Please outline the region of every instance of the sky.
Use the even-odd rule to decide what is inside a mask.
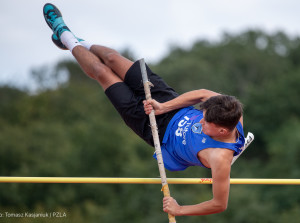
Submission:
[[[0,27],[2,28],[0,38],[0,85],[7,84],[21,87],[33,84],[30,76],[31,70],[44,66],[53,66],[60,60],[73,58],[70,52],[59,50],[51,41],[52,32],[46,24],[42,13],[42,9],[45,3],[49,2],[57,6],[62,13],[65,22],[74,34],[90,42],[107,46],[117,50],[130,49],[134,54],[136,58],[145,58],[146,62],[156,62],[166,55],[171,46],[190,47],[196,40],[205,39],[211,41],[218,40],[224,32],[239,33],[249,29],[260,29],[268,33],[273,33],[280,30],[292,36],[300,36],[300,0],[213,0],[208,1],[196,0],[153,0],[149,1],[137,0],[112,0],[106,1],[86,0],[82,1],[72,0],[28,0],[24,1],[18,0],[1,0],[0,15]]]

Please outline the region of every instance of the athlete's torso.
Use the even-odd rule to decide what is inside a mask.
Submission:
[[[236,143],[226,143],[214,140],[209,136],[202,132],[202,126],[199,121],[203,118],[203,112],[192,107],[188,107],[180,110],[172,119],[169,124],[164,136],[161,149],[162,149],[163,158],[165,166],[168,170],[174,171],[183,170],[190,166],[204,166],[200,161],[198,156],[199,152],[205,149],[212,148],[220,148],[229,149],[234,151],[234,155],[239,155],[240,149],[244,144],[244,134],[243,129],[240,122],[236,127],[239,133],[239,136]],[[155,159],[157,157],[154,155]]]

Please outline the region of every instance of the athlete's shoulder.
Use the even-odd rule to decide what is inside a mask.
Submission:
[[[234,152],[233,150],[224,148],[214,148],[210,150],[209,151],[209,160],[210,166],[221,166],[229,164],[230,165],[232,161]]]

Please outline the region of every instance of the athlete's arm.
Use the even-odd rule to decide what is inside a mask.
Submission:
[[[166,113],[177,109],[186,107],[194,105],[198,103],[206,101],[210,97],[219,95],[221,95],[217,93],[209,90],[203,89],[199,89],[201,90],[196,90],[188,92],[185,93],[169,101],[162,103],[160,103],[153,99],[151,100],[145,100],[144,102],[144,106],[145,112],[148,116],[152,110],[154,108],[156,116],[157,115],[158,115]]]
[[[164,198],[163,203],[163,211],[167,212],[176,216],[179,215],[206,215],[218,213],[226,210],[228,201],[230,186],[230,173],[231,165],[230,161],[233,157],[229,158],[225,153],[225,159],[222,153],[221,157],[217,157],[213,158],[211,167],[213,182],[213,199],[199,204],[182,206],[178,205],[176,201],[172,197]]]

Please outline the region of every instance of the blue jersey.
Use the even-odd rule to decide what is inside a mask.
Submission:
[[[234,151],[234,156],[238,155],[241,151],[241,149],[244,145],[245,140],[244,135],[243,128],[240,122],[238,123],[237,127],[236,127],[239,133],[239,136],[236,143],[226,143],[214,140],[209,136],[202,132],[202,126],[199,121],[203,118],[203,112],[191,106],[190,107],[184,108],[177,112],[169,123],[165,133],[161,147],[165,168],[171,171],[176,171],[183,170],[190,166],[200,166],[205,167],[198,158],[198,152],[207,148],[224,148],[229,149]],[[156,158],[156,154],[154,154],[154,158]]]

